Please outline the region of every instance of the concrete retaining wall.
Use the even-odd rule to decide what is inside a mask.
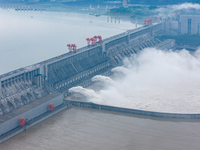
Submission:
[[[50,113],[51,112],[46,112],[38,116],[27,122],[28,123],[24,126],[26,127],[17,127],[0,136],[0,143],[28,129],[38,123],[55,114],[67,108],[74,107],[72,106],[80,107],[96,109],[110,111],[116,112],[123,113],[138,115],[150,117],[164,118],[177,119],[200,119],[200,114],[187,114],[169,113],[156,112],[140,110],[124,108],[120,107],[116,107],[103,105],[96,104],[89,102],[82,102],[76,101],[64,100],[64,102],[63,104],[56,107],[55,111]],[[2,128],[2,127],[0,128],[1,130]]]
[[[63,102],[63,96],[61,93],[60,95],[51,99],[50,100],[43,103],[28,110],[23,112],[23,107],[18,111],[19,115],[13,116],[14,117],[10,116],[11,117],[13,117],[9,119],[4,121],[5,122],[0,123],[0,135],[1,135],[19,126],[19,121],[21,117],[23,117],[27,120],[30,120],[36,117],[41,115],[42,114],[43,114],[48,111],[48,107],[50,103],[53,103],[55,107],[56,107],[62,104]],[[43,98],[47,98],[49,97],[45,97]],[[36,105],[38,104],[34,104],[32,105]],[[22,113],[20,112],[21,110],[22,112]]]
[[[1,143],[18,134],[26,130],[40,122],[52,116],[65,109],[68,108],[72,107],[72,104],[67,102],[63,103],[65,104],[59,105],[58,108],[57,106],[53,112],[47,112],[43,114],[32,119],[31,121],[27,122],[25,126],[23,127],[17,127],[12,130],[11,130],[4,134],[0,136],[0,143]]]
[[[140,110],[124,108],[120,107],[116,107],[110,106],[102,105],[86,102],[71,101],[67,101],[71,103],[72,103],[73,106],[89,108],[104,110],[117,112],[124,113],[139,115],[147,116],[152,117],[166,118],[177,119],[200,119],[200,114],[184,114],[172,113],[168,113],[156,112]]]

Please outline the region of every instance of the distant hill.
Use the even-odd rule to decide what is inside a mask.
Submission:
[[[138,4],[155,5],[163,5],[174,4],[178,4],[187,2],[200,3],[200,0],[127,0],[128,4]],[[45,3],[46,1],[46,3],[51,2],[64,2],[73,1],[80,2],[78,1],[87,2],[99,2],[116,1],[120,1],[118,0],[0,0],[0,2],[11,3],[24,3],[24,2],[26,3],[41,2]],[[120,0],[122,1],[124,0]]]

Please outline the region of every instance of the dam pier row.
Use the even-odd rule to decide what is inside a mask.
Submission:
[[[122,64],[123,57],[128,57],[132,54],[137,53],[141,50],[147,47],[154,47],[165,50],[165,49],[169,49],[175,46],[175,40],[168,40],[161,42],[154,38],[156,35],[164,33],[165,27],[164,21],[159,23],[156,23],[149,26],[145,26],[124,32],[124,33],[113,36],[104,40],[100,43],[97,42],[94,46],[87,46],[79,49],[74,53],[70,52],[44,61],[33,65],[18,69],[0,76],[0,143],[13,136],[25,130],[39,122],[66,108],[73,106],[76,104],[67,102],[62,98],[68,96],[68,89],[72,87],[80,85],[81,86],[86,87],[92,84],[91,78],[97,75],[111,75],[111,69]],[[19,121],[24,117],[24,121]]]

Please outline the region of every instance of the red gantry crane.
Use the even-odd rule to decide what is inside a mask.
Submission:
[[[22,128],[23,127],[25,126],[25,120],[23,116],[21,119],[20,117],[19,124]]]
[[[161,22],[160,21],[160,17],[157,17],[157,23]]]
[[[149,19],[146,19],[147,25],[148,27],[149,25]]]
[[[148,26],[152,24],[152,20],[150,18],[145,20],[144,19],[144,23],[147,27]]]
[[[146,26],[146,22],[148,21],[144,20],[144,26]]]
[[[73,53],[76,53],[76,47],[78,47],[74,44],[71,44],[72,50],[73,48]]]
[[[49,107],[49,112],[53,112],[55,108],[52,102],[51,104],[50,102]]]
[[[70,44],[67,44],[67,46],[69,50],[69,52],[72,52],[72,48]]]
[[[152,20],[149,18],[150,25],[152,25]]]
[[[67,44],[67,46],[69,50],[69,52],[72,52],[73,50],[73,53],[76,53],[76,47],[78,47],[74,44],[69,45],[71,44]]]
[[[90,38],[91,43],[92,41],[92,46],[96,45],[95,44],[95,39],[94,38]]]
[[[127,1],[125,0],[123,0],[123,6],[125,7],[127,5]]]
[[[90,40],[91,39],[87,38],[86,39],[88,46],[90,45]]]
[[[96,44],[97,40],[97,36],[92,37],[94,38]]]
[[[100,35],[96,37],[98,38],[99,41],[99,44],[101,44],[102,38]]]
[[[98,39],[98,43],[101,44],[102,40],[102,38],[99,34],[98,36],[94,36],[93,38],[86,38],[86,40],[89,47],[91,41],[91,43],[93,47],[96,43]]]

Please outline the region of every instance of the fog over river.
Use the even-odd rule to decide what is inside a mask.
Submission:
[[[103,39],[126,31],[126,30],[135,28],[135,24],[131,23],[130,21],[126,21],[120,20],[120,23],[115,21],[111,22],[107,22],[107,16],[96,17],[92,15],[78,13],[58,12],[50,12],[46,11],[42,12],[32,11],[16,11],[13,9],[4,9],[0,8],[0,57],[1,55],[0,64],[0,74],[4,73],[42,61],[62,54],[68,52],[66,44],[76,44],[78,49],[86,45],[86,38],[90,38],[96,35],[101,35]]]

